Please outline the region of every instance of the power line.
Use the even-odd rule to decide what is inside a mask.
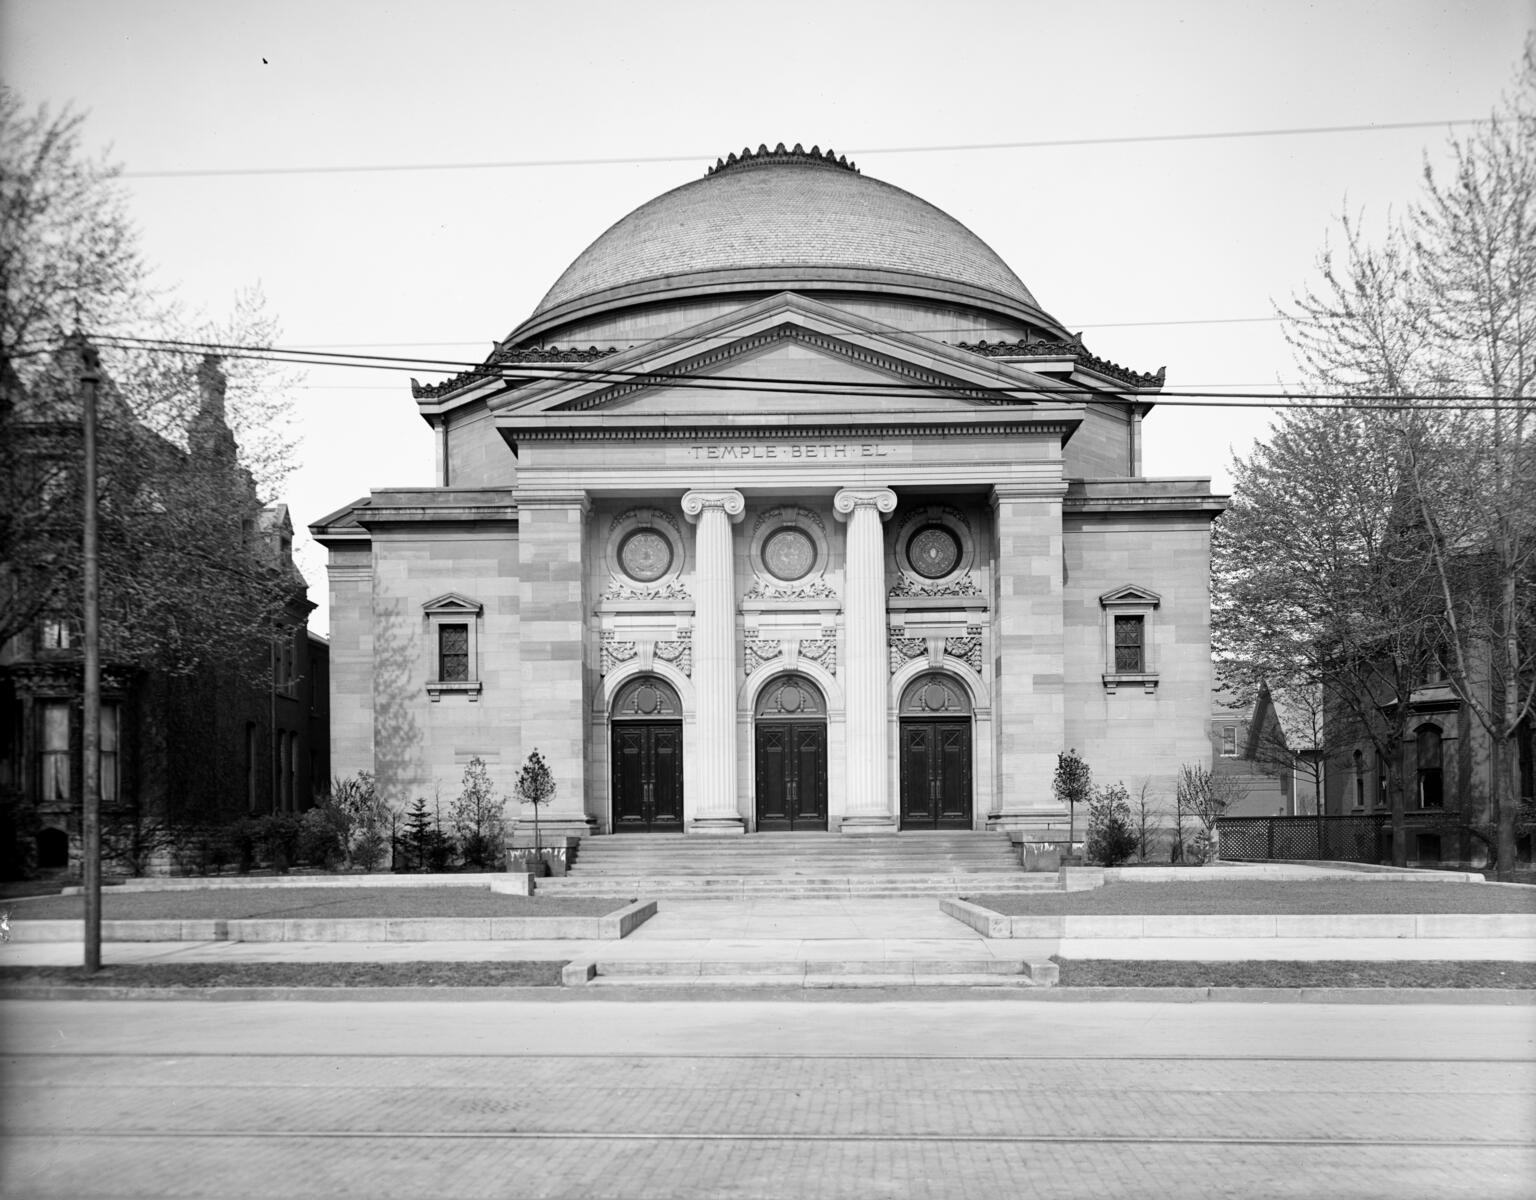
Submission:
[[[833,380],[786,380],[756,376],[701,376],[661,372],[551,364],[497,365],[476,378],[484,381],[586,383],[611,386],[646,384],[686,389],[889,399],[921,399],[983,391],[1030,400],[1044,396],[1099,403],[1129,405],[1151,403],[1174,406],[1228,408],[1331,407],[1386,411],[1414,410],[1428,403],[1443,410],[1486,411],[1529,402],[1527,397],[1498,398],[1470,393],[1418,394],[1333,392],[1303,394],[1276,391],[1224,392],[1168,391],[1129,396],[1071,384],[1019,385],[941,384],[865,381],[853,385]],[[212,353],[231,358],[356,369],[401,371],[460,367],[474,371],[484,365],[381,356],[295,351],[204,342],[122,338],[101,334],[102,344],[157,353]]]
[[[847,153],[857,155],[993,152],[997,151],[1243,139],[1391,131],[1487,124],[1486,117],[1431,121],[1391,122],[1327,126],[1032,140],[1006,142],[855,148]],[[119,172],[121,178],[150,179],[394,173],[401,172],[586,167],[708,162],[719,155],[699,154],[671,154],[665,155],[453,162],[169,169]]]

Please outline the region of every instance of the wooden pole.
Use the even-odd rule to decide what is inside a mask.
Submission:
[[[83,450],[82,492],[83,498],[82,563],[83,590],[83,635],[82,839],[85,906],[84,933],[84,969],[92,974],[101,968],[101,857],[100,834],[100,704],[99,603],[97,534],[97,389],[100,379],[98,352],[80,337]]]

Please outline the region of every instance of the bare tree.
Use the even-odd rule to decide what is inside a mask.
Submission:
[[[1191,850],[1197,861],[1203,864],[1215,861],[1219,852],[1219,839],[1216,822],[1227,811],[1247,797],[1248,788],[1241,778],[1234,775],[1214,773],[1207,765],[1197,763],[1181,765],[1177,789],[1177,810],[1181,824],[1186,817],[1196,824],[1196,832]]]

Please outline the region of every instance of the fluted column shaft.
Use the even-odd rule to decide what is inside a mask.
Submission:
[[[744,827],[737,805],[737,745],[735,711],[735,601],[732,524],[741,521],[745,502],[737,490],[689,491],[682,499],[683,514],[697,527],[695,550],[695,616],[693,636],[693,677],[697,707],[695,728],[698,794],[694,799],[691,829],[696,832],[742,832]]]
[[[895,821],[890,799],[887,736],[887,682],[885,562],[882,522],[896,507],[896,494],[885,488],[842,489],[834,498],[834,511],[848,526],[845,565],[845,628],[846,666],[844,676],[846,707],[847,780],[844,831],[894,831]]]

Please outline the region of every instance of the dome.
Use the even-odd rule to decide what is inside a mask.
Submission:
[[[905,190],[861,174],[849,163],[817,148],[785,150],[782,143],[774,150],[744,151],[718,163],[704,178],[678,187],[637,208],[605,231],[566,269],[511,341],[519,342],[602,312],[665,300],[730,292],[814,291],[875,292],[994,312],[1060,333],[1060,324],[1043,312],[1022,281],[983,240],[952,216]]]

